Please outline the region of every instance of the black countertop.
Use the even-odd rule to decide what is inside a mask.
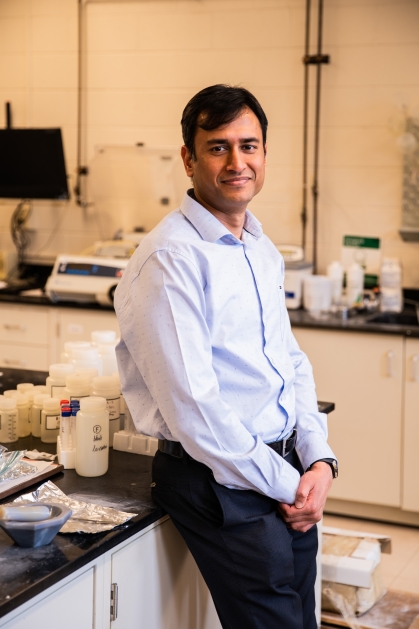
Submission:
[[[329,313],[321,316],[320,318],[314,318],[306,311],[302,309],[296,310],[289,310],[289,314],[292,326],[297,327],[365,332],[370,333],[393,334],[406,336],[419,337],[419,325],[414,326],[368,322],[373,314],[359,314],[355,316],[351,316],[345,320],[340,316]],[[71,308],[109,312],[114,310],[112,306],[104,306],[93,303],[83,303],[59,301],[60,302],[53,302],[45,295],[32,295],[8,294],[0,291],[0,303],[6,303],[18,305],[48,306],[50,307]],[[408,306],[406,312],[414,313],[414,306]],[[415,296],[419,294],[417,290],[409,292],[414,292]]]
[[[164,512],[152,502],[150,486],[152,457],[110,450],[109,469],[107,473],[100,477],[88,478],[78,476],[74,470],[65,470],[50,479],[66,494],[87,502],[94,502],[138,515],[127,523],[111,531],[95,534],[58,534],[49,545],[36,548],[22,548],[14,544],[4,531],[0,529],[0,618],[59,581],[164,516]],[[40,439],[28,437],[9,445],[16,449],[31,449],[36,448],[40,451],[55,452],[55,444],[43,444]],[[22,493],[28,493],[36,488],[35,485],[1,501],[1,503],[9,502]]]

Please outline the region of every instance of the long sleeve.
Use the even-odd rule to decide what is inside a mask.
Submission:
[[[210,467],[217,481],[229,487],[254,490],[292,505],[299,482],[299,473],[263,442],[260,436],[251,434],[233,407],[225,402],[220,394],[220,382],[214,369],[212,341],[207,319],[206,285],[201,270],[186,256],[173,251],[159,250],[151,255],[125,288],[127,297],[118,310],[122,336],[131,356],[174,439],[178,440],[192,457]]]

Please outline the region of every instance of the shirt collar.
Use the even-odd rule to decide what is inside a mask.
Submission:
[[[233,244],[237,243],[244,244],[240,240],[235,237],[222,223],[199,203],[189,193],[194,191],[192,189],[185,193],[180,209],[183,214],[195,228],[203,239],[203,240],[214,243],[218,240],[222,239],[226,242]],[[246,210],[244,222],[244,230],[257,240],[264,234],[260,223],[249,210]]]

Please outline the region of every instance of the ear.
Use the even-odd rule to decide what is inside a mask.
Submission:
[[[194,161],[188,148],[184,145],[181,148],[181,155],[184,165],[185,171],[188,177],[193,177],[194,170],[193,167]]]
[[[265,166],[267,162],[267,153],[268,147],[267,143],[265,143],[264,148],[265,162]]]

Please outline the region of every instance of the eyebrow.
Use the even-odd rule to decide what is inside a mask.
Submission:
[[[225,144],[229,144],[229,141],[225,138],[220,138],[216,139],[209,140],[205,143],[208,145]],[[252,138],[246,138],[240,139],[240,143],[242,144],[253,143],[260,143],[259,139],[255,137],[250,137]]]

